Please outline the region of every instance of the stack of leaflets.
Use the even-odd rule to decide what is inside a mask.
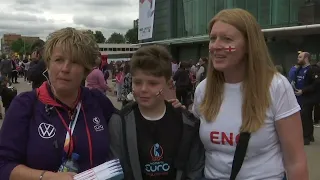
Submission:
[[[115,159],[117,160],[112,160],[100,165],[88,170],[74,176],[74,180],[122,180],[124,177],[122,167],[121,167],[119,159]]]

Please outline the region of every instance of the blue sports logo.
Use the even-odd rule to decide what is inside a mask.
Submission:
[[[145,171],[147,175],[152,176],[157,176],[168,175],[168,173],[170,169],[170,165],[166,162],[163,161],[163,157],[164,151],[163,149],[159,143],[155,143],[150,149],[151,162],[145,165]]]
[[[150,154],[152,158],[152,161],[160,161],[163,157],[163,148],[157,143],[155,144],[154,144],[150,150]]]

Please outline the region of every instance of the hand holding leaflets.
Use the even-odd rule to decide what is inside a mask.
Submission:
[[[74,176],[74,180],[118,180],[122,180],[123,178],[124,177],[122,168],[118,159],[114,160],[112,160],[100,165],[88,170]]]

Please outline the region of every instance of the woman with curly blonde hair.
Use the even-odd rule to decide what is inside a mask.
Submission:
[[[90,35],[72,28],[65,28],[51,33],[45,44],[44,53],[44,60],[47,66],[48,75],[47,80],[40,87],[33,91],[23,93],[16,97],[11,104],[6,114],[0,134],[0,180],[72,180],[74,173],[64,171],[69,170],[64,168],[64,164],[72,159],[78,165],[78,169],[73,171],[81,172],[101,164],[112,158],[109,155],[109,146],[107,122],[113,112],[114,108],[110,100],[98,90],[90,90],[81,86],[81,83],[91,71],[99,54],[98,45]]]

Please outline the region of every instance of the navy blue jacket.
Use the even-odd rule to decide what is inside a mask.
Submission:
[[[70,122],[68,112],[64,105],[55,101],[49,87],[44,82],[39,91],[26,92],[19,95],[13,100],[6,114],[0,133],[0,180],[8,180],[12,171],[17,165],[22,164],[31,168],[51,171],[56,172],[62,163],[62,159],[64,154],[63,148],[67,130],[55,109],[56,108],[68,123]],[[79,117],[74,132],[74,136],[75,147],[73,152],[77,153],[81,156],[78,161],[80,168],[80,172],[91,169],[89,153],[89,141],[87,136],[85,118],[87,122],[92,144],[92,158],[93,166],[99,165],[110,159],[109,148],[109,141],[108,122],[111,116],[114,111],[114,107],[109,99],[99,91],[95,90],[90,90],[81,86],[80,98],[83,106],[83,111],[80,111]],[[45,105],[50,103],[51,106]]]

